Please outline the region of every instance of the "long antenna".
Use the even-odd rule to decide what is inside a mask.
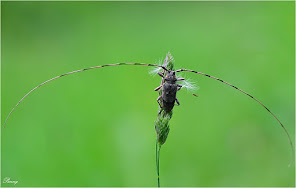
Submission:
[[[116,64],[109,64],[103,65],[92,67],[87,68],[74,71],[63,74],[59,76],[57,76],[46,81],[40,84],[27,93],[14,107],[10,112],[6,119],[4,125],[4,129],[7,122],[7,121],[12,113],[19,104],[30,94],[41,86],[49,82],[62,77],[65,76],[75,73],[82,72],[88,70],[99,68],[101,68],[109,66],[126,65],[138,65],[149,66],[160,67],[166,70],[166,68],[160,65],[151,64],[135,63],[118,63]]]
[[[181,72],[186,71],[191,72],[205,76],[219,81],[230,86],[243,93],[247,95],[248,96],[253,99],[267,110],[278,122],[284,130],[285,132],[288,137],[292,152],[292,158],[290,164],[287,166],[289,167],[291,166],[294,160],[294,149],[293,145],[292,140],[288,132],[282,123],[277,117],[274,113],[273,113],[262,103],[257,99],[251,95],[242,90],[235,86],[218,78],[214,77],[204,73],[195,71],[194,70],[184,69],[180,69],[175,71],[176,72]]]

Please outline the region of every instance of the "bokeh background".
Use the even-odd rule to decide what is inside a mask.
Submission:
[[[125,62],[148,63],[159,63],[169,51],[174,55],[176,67],[197,70],[223,79],[248,92],[260,100],[276,114],[286,127],[294,142],[295,138],[295,115],[294,14],[295,2],[1,2],[2,41],[1,62],[1,88],[2,92],[1,115],[2,128],[6,117],[16,102],[31,89],[42,82],[58,75],[75,70],[103,64]],[[119,66],[93,70],[64,77],[43,86],[29,96],[16,110],[9,120],[6,128],[1,130],[1,183],[5,177],[20,181],[16,186],[61,186],[148,186],[157,186],[155,159],[155,138],[154,121],[157,117],[158,105],[156,101],[158,93],[152,90],[160,84],[160,77],[148,75],[152,68],[139,66]],[[185,90],[178,92],[178,96],[181,106],[175,107],[168,139],[161,151],[160,158],[161,186],[209,186],[213,187],[240,186],[291,187],[295,185],[295,167],[288,168],[291,156],[291,152],[287,136],[275,119],[261,106],[245,95],[226,85],[203,76],[188,73],[181,75],[192,80],[199,87],[197,99]],[[12,186],[10,183],[1,186]]]

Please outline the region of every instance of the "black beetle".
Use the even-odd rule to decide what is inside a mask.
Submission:
[[[182,88],[182,85],[178,84],[176,84],[177,81],[181,81],[185,79],[183,78],[177,78],[175,74],[175,71],[171,71],[169,70],[167,71],[165,77],[164,74],[159,72],[158,74],[162,77],[164,81],[160,86],[155,89],[155,91],[157,91],[162,88],[162,94],[157,98],[157,102],[159,103],[161,109],[168,113],[172,110],[175,104],[176,101],[177,105],[181,105],[176,97],[176,92]],[[161,100],[161,104],[160,102]]]

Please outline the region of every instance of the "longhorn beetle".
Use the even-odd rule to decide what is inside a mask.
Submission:
[[[292,141],[290,136],[288,132],[280,120],[262,103],[257,99],[251,95],[242,90],[235,86],[223,80],[207,74],[200,72],[192,70],[186,69],[180,69],[175,71],[173,70],[168,70],[165,63],[162,65],[151,64],[137,63],[118,63],[114,64],[109,64],[96,66],[83,69],[77,70],[63,74],[50,79],[40,84],[31,90],[24,96],[22,97],[9,113],[6,119],[3,127],[5,128],[7,121],[12,113],[16,108],[27,96],[40,87],[47,83],[57,79],[71,74],[99,68],[114,66],[123,65],[139,65],[143,66],[158,67],[164,71],[157,74],[162,77],[162,81],[160,86],[155,89],[155,91],[162,89],[162,94],[158,97],[157,102],[159,103],[160,109],[159,114],[163,112],[170,114],[176,102],[178,106],[180,104],[176,97],[176,93],[182,88],[182,85],[175,83],[178,81],[183,81],[185,78],[177,78],[175,74],[179,72],[189,72],[205,76],[216,80],[222,83],[226,84],[235,89],[243,93],[258,103],[270,113],[277,121],[284,130],[289,140],[290,145],[292,152],[292,159],[289,165],[290,166],[294,159],[294,150]],[[195,94],[192,95],[196,96]],[[159,176],[159,171],[158,174]]]
[[[182,88],[182,85],[178,84],[176,84],[176,81],[181,81],[185,79],[183,78],[181,78],[177,79],[177,78],[174,71],[169,71],[168,69],[167,74],[165,77],[162,73],[158,73],[163,79],[164,77],[165,82],[154,90],[157,91],[163,87],[162,95],[157,98],[157,102],[159,103],[161,109],[162,109],[167,113],[169,113],[173,108],[175,104],[176,101],[177,105],[181,105],[176,97],[176,92]],[[162,100],[162,104],[158,101]]]

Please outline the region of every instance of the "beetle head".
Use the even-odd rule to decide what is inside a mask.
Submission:
[[[174,84],[177,80],[175,73],[175,71],[168,71],[165,77],[165,81],[169,83]]]

